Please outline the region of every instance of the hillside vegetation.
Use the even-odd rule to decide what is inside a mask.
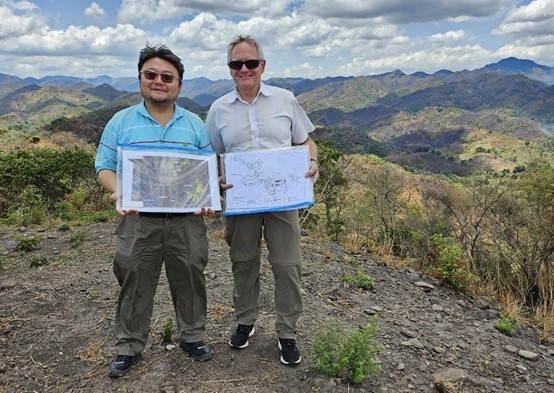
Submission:
[[[553,271],[554,233],[554,168],[551,130],[554,93],[552,87],[521,74],[500,73],[484,70],[406,75],[398,71],[374,77],[329,78],[324,81],[276,80],[299,92],[298,98],[318,128],[313,134],[319,146],[321,178],[316,187],[316,205],[302,213],[303,227],[358,252],[378,255],[392,265],[409,265],[434,276],[442,282],[470,295],[488,294],[503,302],[505,315],[520,320],[532,321],[541,328],[546,342],[554,337],[554,275]],[[92,158],[105,122],[118,110],[140,100],[136,93],[117,94],[109,85],[96,88],[83,84],[70,89],[50,86],[19,87],[9,94],[3,87],[5,108],[0,120],[0,134],[4,142],[0,159],[0,218],[6,226],[63,225],[67,222],[105,220],[114,207],[93,178]],[[204,117],[206,106],[181,97],[182,105]],[[209,100],[210,92],[218,91],[214,85],[206,85],[203,100]],[[58,151],[79,152],[76,156]]]

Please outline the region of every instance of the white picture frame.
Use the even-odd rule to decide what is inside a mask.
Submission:
[[[217,211],[222,210],[220,197],[217,162],[217,156],[213,153],[206,153],[196,150],[181,148],[150,147],[138,146],[118,146],[117,190],[119,197],[116,206],[123,211],[133,209],[140,212],[182,213],[195,212],[203,208],[207,208]]]
[[[222,164],[226,183],[234,186],[224,191],[224,215],[248,214],[253,213],[290,210],[309,207],[315,203],[312,179],[305,177],[310,165],[309,147],[304,145],[285,148],[227,153],[221,155]]]

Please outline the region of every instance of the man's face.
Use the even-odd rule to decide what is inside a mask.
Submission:
[[[145,62],[141,70],[140,79],[140,91],[145,100],[155,104],[173,104],[176,100],[181,90],[182,82],[178,77],[178,70],[168,61],[157,58],[153,58]],[[169,82],[170,76],[173,76],[173,80]]]
[[[257,68],[248,69],[246,65],[242,65],[241,69],[237,70],[230,68],[230,74],[239,90],[255,90],[259,89],[262,75],[265,69],[265,60],[261,60]],[[231,61],[236,61],[259,60],[259,56],[255,47],[246,42],[241,42],[234,47],[231,53]]]

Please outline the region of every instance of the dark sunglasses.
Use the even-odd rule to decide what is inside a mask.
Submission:
[[[229,67],[234,70],[241,70],[244,64],[247,68],[251,70],[257,68],[260,64],[261,60],[257,60],[236,61],[230,61],[228,64]]]
[[[145,70],[147,71],[142,71],[138,74],[142,74],[147,80],[153,81],[157,79],[158,74],[160,76],[162,81],[167,84],[171,84],[174,80],[176,78],[173,74],[167,73],[158,73],[154,71],[150,70]],[[181,79],[177,77],[178,81],[179,80]]]

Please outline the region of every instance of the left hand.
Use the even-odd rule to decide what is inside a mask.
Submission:
[[[316,161],[311,160],[310,162],[310,166],[308,171],[305,175],[305,177],[311,177],[312,181],[312,184],[315,184],[319,177],[319,173],[318,164]]]

